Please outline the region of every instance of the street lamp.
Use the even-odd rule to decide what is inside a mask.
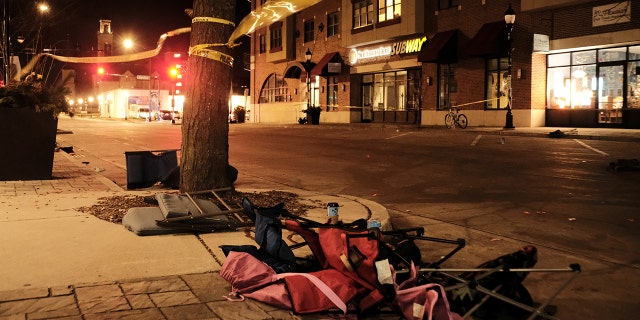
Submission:
[[[508,8],[505,12],[504,17],[506,23],[507,33],[508,50],[507,54],[508,58],[507,82],[508,86],[508,101],[506,119],[504,129],[515,129],[513,124],[512,103],[512,31],[516,16],[515,12],[510,3]]]
[[[2,39],[2,43],[4,70],[5,72],[3,82],[4,80],[4,85],[8,85],[10,75],[9,62],[10,56],[8,48],[10,44],[9,41],[9,34],[8,30],[9,14],[8,1],[3,1],[3,23],[2,30],[4,31]]]
[[[309,48],[308,48],[305,54],[305,58],[306,62],[305,67],[306,74],[307,90],[307,110],[308,110],[311,104],[310,105],[311,95],[311,89],[310,84],[311,86],[310,71],[312,53]]]

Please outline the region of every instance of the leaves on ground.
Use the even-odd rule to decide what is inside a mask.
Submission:
[[[270,207],[281,203],[285,203],[285,209],[291,213],[298,216],[304,216],[308,209],[316,207],[301,202],[297,194],[282,191],[272,190],[270,191],[246,193],[235,191],[225,192],[220,194],[221,198],[232,207],[241,207],[242,198],[247,197],[256,207]],[[116,195],[118,196],[102,197],[98,199],[98,203],[94,205],[77,208],[78,211],[93,215],[100,219],[114,223],[120,224],[124,216],[130,208],[141,207],[151,207],[158,206],[152,201],[156,198],[152,196],[124,195]]]

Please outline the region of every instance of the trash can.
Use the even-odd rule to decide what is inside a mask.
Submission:
[[[156,150],[152,151],[125,151],[127,174],[127,188],[132,189],[147,188],[162,180],[178,167],[177,156],[177,150]]]

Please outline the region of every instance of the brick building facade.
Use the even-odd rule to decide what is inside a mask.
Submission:
[[[512,110],[514,127],[561,126],[599,127],[640,127],[640,18],[640,1],[576,0],[511,1],[507,0],[446,0],[432,1],[410,0],[325,0],[281,20],[256,29],[251,38],[251,96],[254,112],[252,122],[296,123],[308,105],[322,107],[321,122],[345,123],[364,122],[408,123],[427,126],[444,124],[444,115],[451,106],[459,106],[467,116],[471,126],[504,126],[508,107]],[[516,19],[510,34],[504,19],[505,11],[510,5],[516,13]],[[267,5],[263,0],[253,4],[255,10]],[[312,53],[309,64],[304,57],[307,52]],[[509,88],[512,96],[511,105],[508,98]]]

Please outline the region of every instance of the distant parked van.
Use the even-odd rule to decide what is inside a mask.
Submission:
[[[142,119],[150,119],[150,111],[148,107],[141,107],[139,108],[138,108],[136,117]]]

